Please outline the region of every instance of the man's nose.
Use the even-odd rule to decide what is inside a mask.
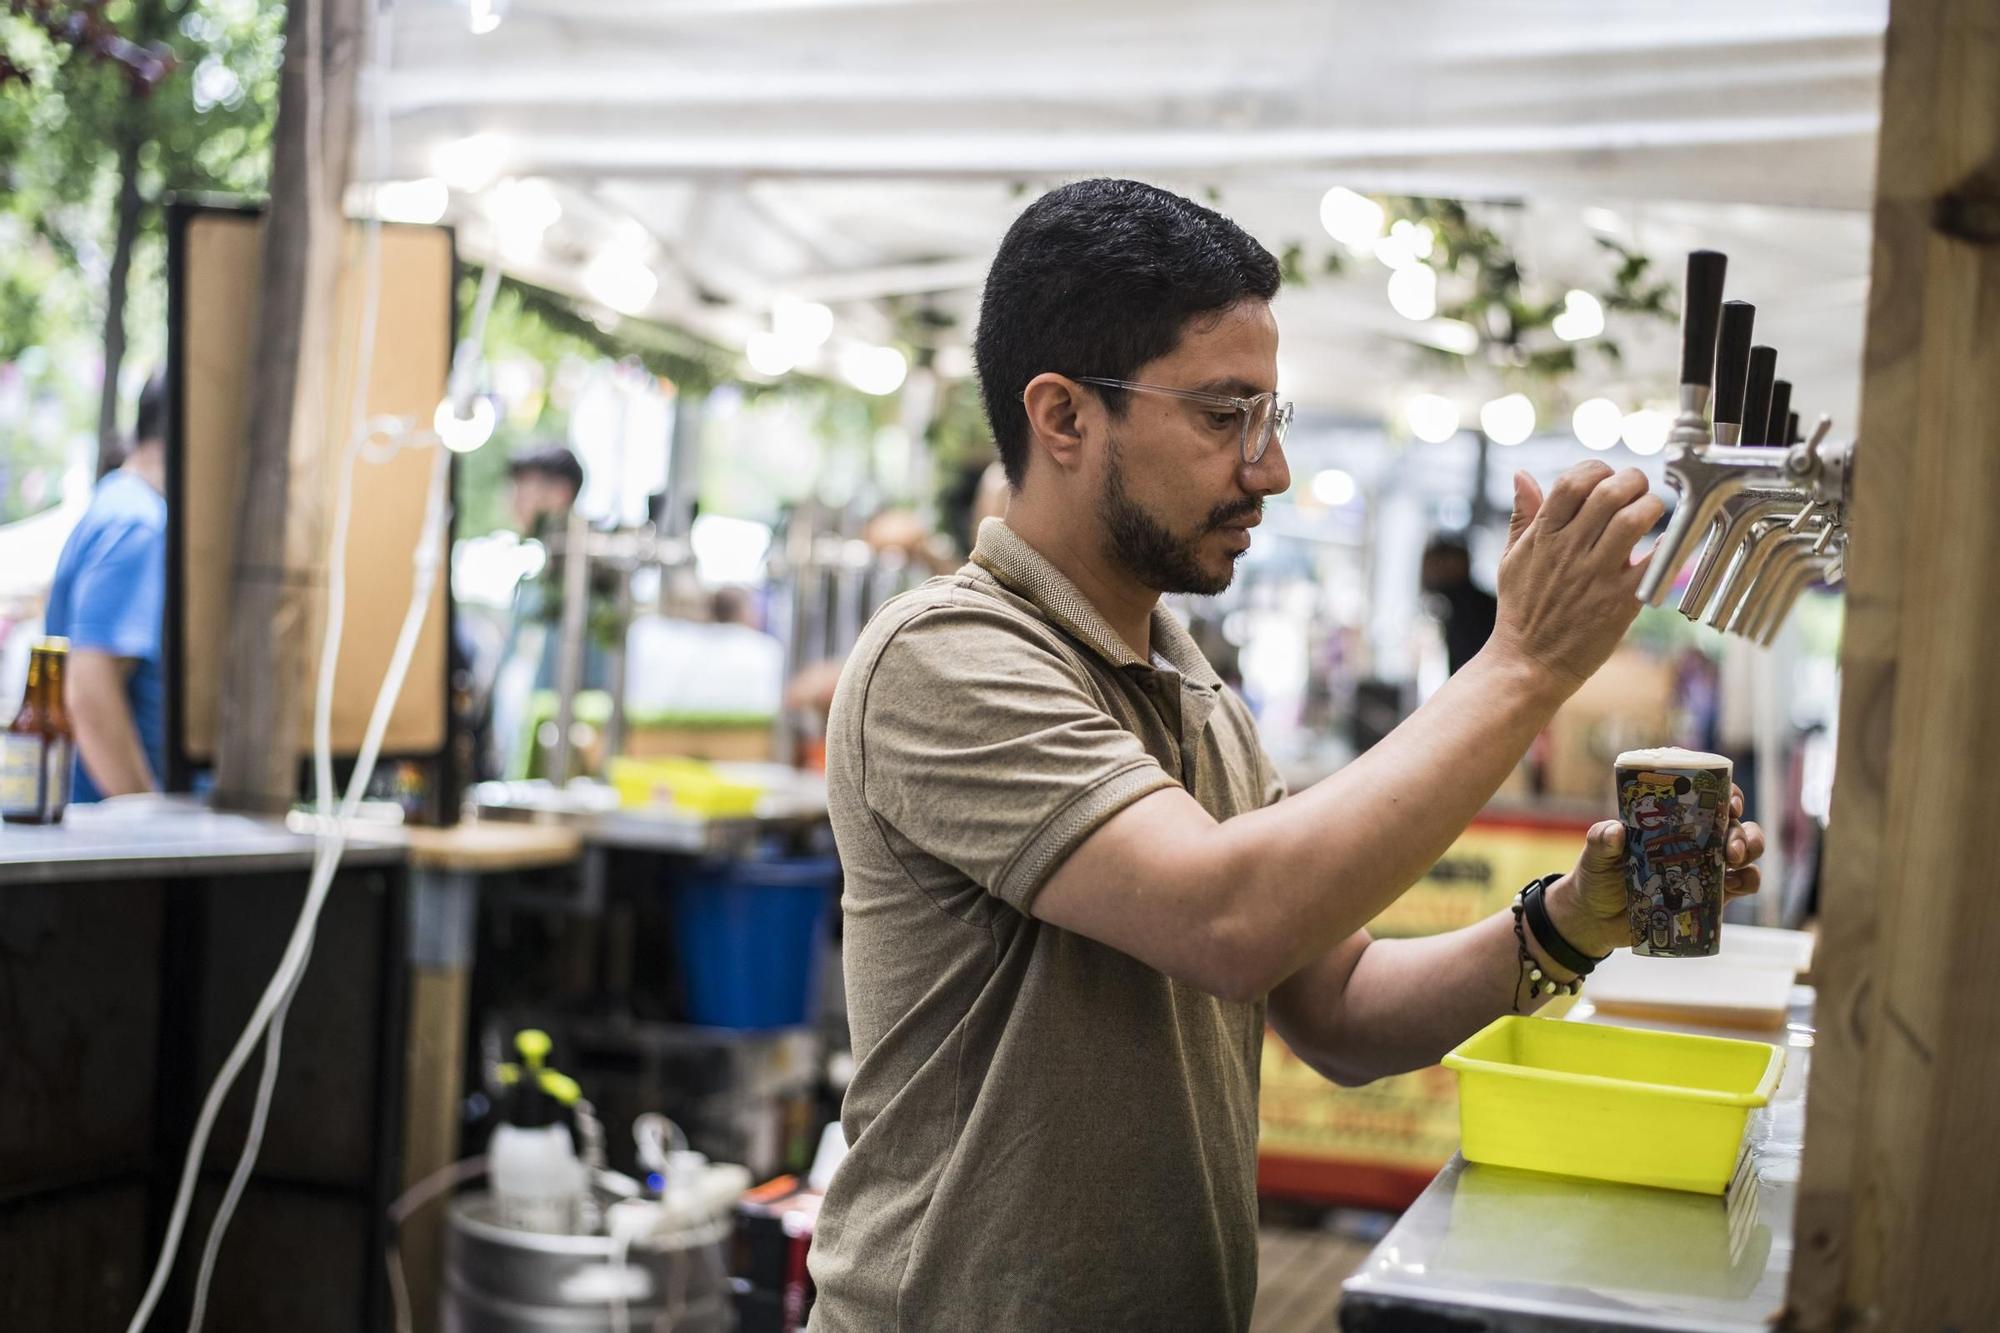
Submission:
[[[1246,491],[1261,497],[1285,492],[1290,487],[1290,472],[1283,445],[1274,439],[1255,463],[1245,463],[1240,466],[1241,480]]]

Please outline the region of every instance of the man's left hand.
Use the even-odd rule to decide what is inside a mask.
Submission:
[[[1576,947],[1594,956],[1631,944],[1625,871],[1625,829],[1618,820],[1608,820],[1592,826],[1576,868],[1547,889],[1548,906],[1557,930]],[[1754,822],[1742,822],[1743,793],[1733,785],[1726,848],[1726,896],[1730,900],[1758,892],[1762,874],[1756,864],[1766,847],[1764,831]]]

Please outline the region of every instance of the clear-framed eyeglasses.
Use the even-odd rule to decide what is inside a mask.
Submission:
[[[1294,412],[1293,402],[1279,400],[1275,393],[1263,393],[1247,398],[1195,390],[1182,389],[1107,378],[1080,376],[1078,382],[1097,386],[1171,397],[1207,406],[1217,413],[1235,413],[1239,418],[1241,456],[1245,464],[1256,464],[1274,441],[1282,445]]]

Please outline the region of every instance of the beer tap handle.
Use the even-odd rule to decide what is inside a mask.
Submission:
[[[1774,347],[1752,346],[1749,352],[1741,442],[1746,445],[1759,445],[1769,443],[1763,432],[1769,417],[1776,356]]]
[[[1762,429],[1762,443],[1774,446],[1783,446],[1789,442],[1788,425],[1790,418],[1790,403],[1793,387],[1789,380],[1774,380],[1766,425]]]
[[[1697,250],[1689,254],[1683,303],[1681,385],[1709,389],[1713,384],[1720,309],[1727,263],[1727,257],[1719,251]]]
[[[1719,342],[1715,360],[1713,421],[1715,443],[1723,445],[1734,445],[1742,442],[1748,368],[1755,307],[1746,301],[1727,301],[1722,306]]]
[[[1801,442],[1803,438],[1800,431],[1800,416],[1795,410],[1787,413],[1786,444],[1796,444]]]

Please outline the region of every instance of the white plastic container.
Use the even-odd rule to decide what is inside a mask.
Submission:
[[[578,1157],[568,1125],[558,1122],[530,1128],[503,1123],[494,1128],[488,1148],[488,1170],[496,1220],[502,1225],[530,1231],[559,1234],[574,1234],[587,1180],[586,1169]]]

